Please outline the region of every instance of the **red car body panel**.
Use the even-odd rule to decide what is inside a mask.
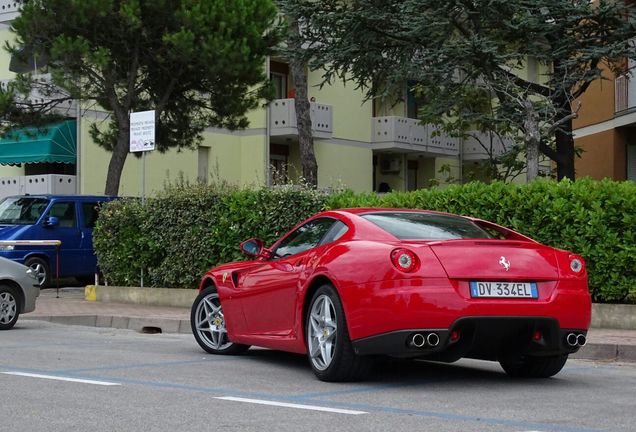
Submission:
[[[574,254],[542,245],[520,234],[486,221],[468,218],[484,228],[495,229],[508,239],[486,239],[421,241],[400,240],[359,215],[367,213],[390,212],[418,212],[418,210],[390,209],[347,209],[321,213],[309,219],[328,217],[336,219],[347,225],[348,231],[337,240],[291,256],[273,260],[262,258],[222,265],[207,272],[201,282],[200,289],[212,284],[216,286],[223,306],[229,338],[234,342],[300,353],[306,352],[305,333],[305,309],[315,286],[328,282],[335,287],[342,301],[350,337],[354,341],[398,331],[413,329],[450,329],[461,319],[467,317],[525,317],[548,318],[555,321],[560,329],[577,329],[584,332],[588,329],[591,317],[591,305],[585,267],[577,274],[569,268],[572,258],[582,259]],[[469,285],[471,281],[514,281],[536,282],[539,298],[472,298]],[[399,270],[391,262],[391,252],[397,248],[405,248],[417,255],[418,268],[409,274]],[[499,261],[504,256],[510,267],[505,269]],[[277,246],[284,237],[271,247]]]

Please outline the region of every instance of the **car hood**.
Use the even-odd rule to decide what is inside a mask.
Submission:
[[[504,240],[452,240],[454,241],[434,242],[429,244],[450,278],[462,279],[501,280],[519,279],[546,280],[556,280],[559,276],[557,257],[553,248],[533,242],[528,242]]]
[[[0,258],[0,277],[5,276],[9,276],[7,277],[13,278],[17,275],[21,276],[20,277],[26,273],[27,267],[17,262],[1,257]]]
[[[19,238],[22,232],[23,232],[33,225],[14,225],[0,224],[0,240],[13,240]]]

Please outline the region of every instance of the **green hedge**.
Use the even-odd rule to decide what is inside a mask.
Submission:
[[[492,221],[512,228],[549,245],[574,251],[584,256],[588,264],[590,291],[595,302],[636,302],[636,185],[631,182],[598,181],[583,179],[575,182],[556,182],[539,180],[526,185],[472,183],[461,186],[377,195],[372,193],[358,194],[348,191],[327,195],[301,188],[289,187],[280,189],[244,190],[196,186],[172,188],[143,206],[137,201],[126,200],[110,203],[104,208],[95,233],[95,244],[101,268],[112,283],[137,285],[139,278],[139,269],[143,266],[147,273],[147,283],[158,286],[193,287],[207,268],[218,263],[242,258],[238,245],[242,240],[254,236],[261,237],[268,244],[303,218],[325,208],[364,207],[398,207],[430,209],[474,216]]]
[[[259,237],[269,244],[306,217],[323,209],[326,197],[324,193],[291,186],[276,189],[242,190],[227,187],[189,186],[180,185],[169,188],[155,198],[147,199],[143,206],[138,198],[117,200],[103,206],[94,234],[94,244],[100,268],[110,283],[118,285],[138,286],[140,282],[140,269],[144,268],[144,286],[195,287],[206,270],[219,263],[246,258],[238,248],[240,242],[250,237]]]

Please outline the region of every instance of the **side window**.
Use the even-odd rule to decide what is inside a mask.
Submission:
[[[348,231],[348,226],[344,223],[340,221],[336,221],[332,226],[328,232],[324,237],[320,243],[321,245],[326,244],[333,242],[337,240]]]
[[[330,218],[321,218],[310,221],[297,229],[288,236],[278,245],[273,254],[273,259],[277,259],[297,254],[308,250],[318,246],[325,235],[336,221]]]
[[[71,202],[55,202],[51,207],[48,216],[58,217],[60,227],[68,227],[73,228],[77,226],[76,222],[75,203]]]
[[[99,210],[99,203],[95,202],[83,202],[82,205],[83,223],[86,228],[94,228],[98,216]]]

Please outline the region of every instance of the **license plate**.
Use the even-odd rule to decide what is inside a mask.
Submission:
[[[471,297],[476,298],[538,298],[538,293],[537,284],[533,282],[499,282],[477,281],[471,281],[470,283]]]

